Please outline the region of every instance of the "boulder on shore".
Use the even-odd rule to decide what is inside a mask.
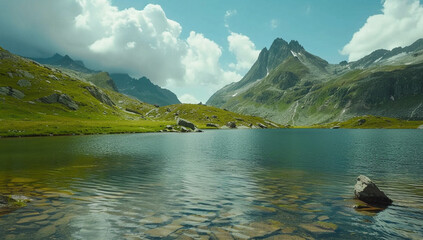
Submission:
[[[232,129],[237,127],[235,122],[229,122],[225,125],[228,127]]]
[[[211,123],[207,123],[206,126],[209,127],[217,128],[220,126],[217,124]]]
[[[196,128],[196,126],[191,122],[187,120],[180,118],[178,118],[177,121],[177,125],[180,126],[192,129],[193,130],[197,129]]]
[[[391,205],[393,201],[389,198],[367,177],[363,175],[361,175],[357,177],[357,182],[354,188],[354,193],[356,198],[371,205],[380,206],[386,207],[387,206]]]

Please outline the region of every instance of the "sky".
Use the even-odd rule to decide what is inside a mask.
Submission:
[[[423,37],[423,7],[420,0],[247,0],[93,0],[0,0],[0,46],[16,54],[31,57],[48,57],[56,53],[69,55],[75,59],[82,60],[89,68],[107,71],[111,73],[127,73],[136,78],[146,76],[155,84],[169,89],[175,93],[181,101],[193,103],[204,102],[216,91],[229,83],[239,81],[246,73],[255,61],[261,49],[270,47],[274,39],[280,37],[287,41],[297,40],[311,53],[321,57],[331,63],[338,63],[343,60],[354,61],[380,48],[391,49],[398,46],[406,46]]]

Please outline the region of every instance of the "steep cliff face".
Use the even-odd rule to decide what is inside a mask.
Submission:
[[[240,81],[227,86],[218,91],[209,99],[208,104],[224,108],[240,113],[261,116],[283,124],[304,125],[334,121],[342,121],[352,117],[369,114],[407,119],[423,119],[423,40],[419,40],[407,47],[389,50],[379,50],[355,62],[349,63],[329,64],[324,60],[309,53],[296,41],[287,42],[281,39],[276,39],[269,50],[264,49],[256,62],[244,78]]]

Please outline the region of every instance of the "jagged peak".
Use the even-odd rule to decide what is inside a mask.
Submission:
[[[63,56],[58,53],[56,53],[51,57],[54,58],[62,58]]]
[[[298,52],[305,49],[303,47],[302,44],[301,46],[299,42],[295,40],[291,40],[289,43],[289,45],[290,49],[296,52]]]
[[[284,46],[288,46],[288,41],[287,43],[284,39],[280,38],[276,38],[273,42],[270,48],[270,50],[277,48],[278,49]]]

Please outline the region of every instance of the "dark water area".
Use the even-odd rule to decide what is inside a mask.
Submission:
[[[0,139],[0,195],[23,195],[32,199],[27,206],[0,216],[0,239],[250,239],[423,239],[423,131],[413,130],[375,130],[271,129],[265,130],[232,130],[208,131],[196,134],[146,134]],[[354,206],[362,203],[353,199],[353,190],[356,178],[360,174],[368,175],[395,203],[383,211],[376,213],[357,211]]]

